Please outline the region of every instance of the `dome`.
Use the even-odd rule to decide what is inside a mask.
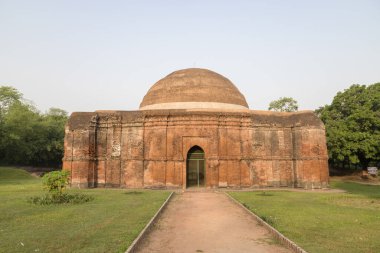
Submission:
[[[206,69],[191,68],[191,69],[178,70],[172,73],[160,80],[152,86],[144,97],[140,105],[140,110],[167,109],[193,109],[198,108],[211,109],[248,109],[247,103],[244,97],[231,81],[219,74]]]

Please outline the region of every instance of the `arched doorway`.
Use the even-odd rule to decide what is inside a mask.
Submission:
[[[201,187],[205,186],[205,155],[203,149],[202,149],[198,146],[194,146],[188,151],[186,165],[187,170],[186,171],[186,183],[187,187]]]

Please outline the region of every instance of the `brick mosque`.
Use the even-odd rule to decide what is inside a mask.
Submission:
[[[63,169],[71,172],[71,185],[75,187],[174,188],[203,187],[210,188],[232,187],[237,188],[274,187],[323,188],[328,186],[328,160],[324,126],[320,119],[311,111],[287,112],[279,112],[250,110],[244,97],[230,80],[210,70],[193,68],[176,71],[163,78],[153,85],[142,100],[138,111],[113,111],[73,112],[66,126],[63,165]]]

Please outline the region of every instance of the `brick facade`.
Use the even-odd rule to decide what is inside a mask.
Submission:
[[[114,187],[137,188],[186,188],[186,161],[187,153],[195,144],[205,151],[206,187],[212,188],[221,187],[236,187],[240,188],[261,187],[285,187],[322,188],[328,185],[328,162],[324,125],[312,111],[304,111],[292,113],[285,113],[248,110],[210,110],[204,109],[194,110],[169,109],[163,110],[117,111],[99,111],[91,113],[72,113],[65,130],[65,153],[63,161],[63,169],[71,171],[71,186],[76,187]]]

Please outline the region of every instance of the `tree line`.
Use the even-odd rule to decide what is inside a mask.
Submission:
[[[23,98],[23,94],[13,87],[7,86],[0,86],[0,164],[5,165],[17,165],[46,166],[59,167],[62,161],[63,151],[64,127],[68,118],[67,114],[64,110],[56,108],[49,109],[46,113],[42,113],[30,102]]]
[[[380,158],[380,82],[370,85],[353,85],[343,91],[336,94],[331,104],[320,107],[315,112],[325,124],[329,161],[333,167],[356,168],[365,168],[370,165],[379,166]],[[15,165],[50,166],[58,167],[61,163],[63,151],[64,128],[68,118],[67,112],[57,108],[51,108],[46,113],[42,113],[30,102],[23,98],[23,94],[13,87],[7,86],[0,86],[0,164]],[[290,97],[284,97],[271,102],[268,109],[276,111],[289,112],[298,111],[298,104],[296,100]]]

